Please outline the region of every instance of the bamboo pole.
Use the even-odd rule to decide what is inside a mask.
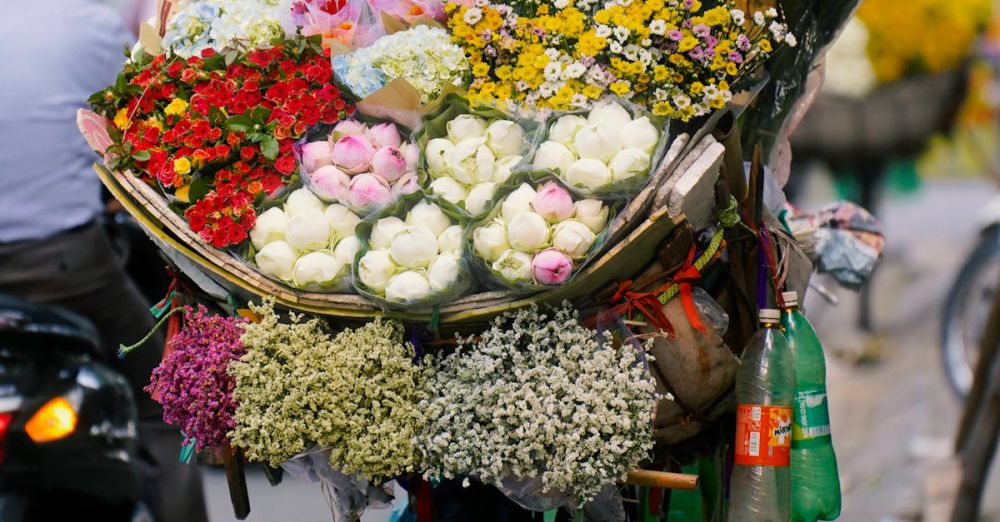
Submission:
[[[640,469],[629,472],[626,480],[626,484],[641,486],[692,491],[698,486],[698,476],[696,475],[667,472]]]

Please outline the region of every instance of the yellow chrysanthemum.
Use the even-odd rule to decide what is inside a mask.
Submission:
[[[490,67],[488,64],[480,62],[480,63],[475,64],[472,68],[473,75],[477,77],[483,77],[487,75],[490,71]]]
[[[620,96],[622,96],[629,92],[630,86],[626,81],[622,80],[618,80],[610,85],[611,91]]]
[[[689,35],[684,37],[678,45],[678,50],[681,52],[686,52],[692,49],[698,45],[698,40],[692,36]]]

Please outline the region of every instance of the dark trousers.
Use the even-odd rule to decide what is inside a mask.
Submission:
[[[92,224],[47,239],[0,245],[0,291],[35,303],[61,306],[87,318],[95,324],[102,338],[106,362],[120,370],[131,384],[140,415],[139,427],[141,456],[149,465],[145,467],[147,500],[158,522],[193,522],[208,521],[199,474],[196,466],[178,463],[180,436],[178,430],[162,423],[160,406],[141,390],[149,381],[150,372],[159,362],[162,350],[162,337],[158,338],[121,359],[115,356],[119,344],[132,344],[147,334],[155,326],[146,303],[123,269],[123,262],[114,250],[101,225]],[[160,266],[150,266],[148,270],[161,270]]]

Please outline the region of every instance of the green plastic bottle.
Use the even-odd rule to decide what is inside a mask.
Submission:
[[[782,323],[795,359],[796,379],[796,392],[793,404],[792,447],[791,451],[792,521],[836,520],[841,510],[841,493],[837,463],[832,440],[826,390],[826,372],[823,348],[812,326],[800,311],[796,292],[784,292],[782,296],[786,306],[782,314]]]

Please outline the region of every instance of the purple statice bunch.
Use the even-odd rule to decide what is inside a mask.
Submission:
[[[235,426],[234,415],[237,405],[233,398],[235,381],[227,372],[228,366],[246,352],[241,341],[244,319],[209,314],[204,306],[200,305],[196,310],[189,306],[184,308],[184,326],[168,342],[168,354],[151,375],[151,383],[144,389],[151,394],[159,394],[159,401],[163,407],[164,422],[180,427],[185,436],[185,444],[195,441],[197,450],[222,447],[229,433]]]

